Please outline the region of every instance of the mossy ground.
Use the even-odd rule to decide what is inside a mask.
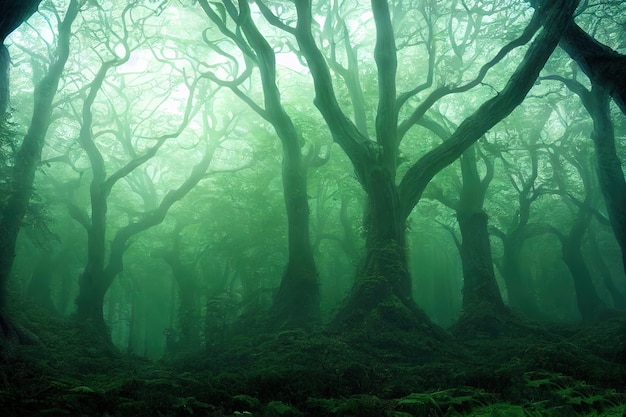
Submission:
[[[194,353],[179,354],[154,362],[123,354],[92,337],[85,337],[85,330],[65,319],[54,319],[31,313],[15,318],[36,335],[36,342],[5,351],[0,370],[0,408],[3,416],[282,416],[395,417],[424,416],[621,416],[626,415],[625,317],[613,317],[588,326],[528,325],[502,335],[457,336],[445,341],[422,335],[417,331],[387,329],[378,327],[332,333],[325,329],[309,332],[290,330],[233,338],[225,345]]]

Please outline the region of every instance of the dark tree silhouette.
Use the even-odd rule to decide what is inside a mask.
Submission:
[[[587,155],[583,152],[564,149],[555,146],[550,154],[550,159],[554,172],[554,177],[564,199],[574,213],[574,218],[568,231],[564,232],[554,227],[549,227],[549,231],[555,235],[561,244],[562,252],[562,258],[569,270],[574,284],[578,309],[584,321],[589,322],[596,320],[598,316],[606,307],[598,294],[594,285],[591,273],[582,251],[583,239],[587,233],[593,216],[593,211],[587,208],[591,207],[593,197],[591,173],[587,165]],[[562,164],[562,158],[575,168],[579,175],[583,185],[583,200],[579,201],[573,195],[569,194],[568,185],[561,173],[565,171]]]
[[[230,31],[225,24],[225,17],[214,10],[215,6],[205,0],[200,0],[199,3],[209,18],[215,23],[222,33],[232,39],[249,61],[254,62],[259,70],[263,92],[263,107],[257,104],[239,89],[239,85],[251,75],[251,70],[246,70],[246,76],[239,76],[236,82],[223,82],[213,76],[213,80],[228,87],[257,113],[273,126],[282,144],[282,175],[284,198],[287,217],[288,241],[288,256],[286,268],[282,276],[279,289],[274,299],[272,309],[272,323],[279,326],[308,326],[320,320],[320,295],[318,270],[314,259],[309,227],[310,213],[307,190],[307,176],[310,167],[322,165],[325,161],[313,152],[304,153],[302,149],[304,144],[302,136],[283,106],[276,80],[276,59],[274,51],[253,21],[248,3],[244,1],[239,1],[239,11],[230,0],[224,2],[230,17],[235,20],[245,36],[245,40],[240,34]]]
[[[626,273],[626,209],[626,181],[622,168],[622,162],[617,153],[614,129],[610,111],[610,91],[605,88],[602,82],[592,79],[593,86],[589,91],[583,84],[576,80],[554,75],[544,77],[543,79],[560,81],[578,96],[593,121],[593,130],[591,136],[595,148],[596,170],[600,187],[604,200],[612,229],[621,250],[623,267]]]
[[[11,326],[6,323],[3,313],[6,302],[7,283],[15,255],[15,246],[21,223],[32,195],[36,168],[40,161],[45,139],[50,123],[54,98],[70,51],[69,47],[71,35],[71,28],[79,10],[79,1],[71,0],[64,18],[59,24],[57,41],[56,58],[50,65],[47,73],[35,87],[33,115],[29,128],[16,154],[10,180],[10,193],[5,205],[2,209],[0,221],[0,271],[0,310],[3,332],[7,336],[11,331]]]

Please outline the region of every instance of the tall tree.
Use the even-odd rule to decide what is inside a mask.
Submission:
[[[445,195],[441,187],[431,187],[427,192],[427,197],[435,199],[455,211],[461,234],[461,241],[457,238],[454,229],[450,228],[460,253],[463,272],[463,315],[461,324],[456,329],[467,332],[476,326],[482,326],[484,331],[493,324],[485,320],[485,315],[502,315],[507,312],[496,279],[489,236],[488,217],[484,209],[484,205],[488,187],[494,176],[494,161],[479,152],[477,143],[463,153],[460,159],[461,171],[461,182],[458,198],[452,198]],[[485,174],[481,177],[479,171],[477,154],[481,155],[485,168]],[[436,124],[432,131],[441,131],[442,127]],[[473,320],[472,326],[468,326],[466,319]],[[488,329],[493,332],[498,329]]]
[[[399,123],[400,112],[422,88],[417,88],[404,94],[397,95],[396,87],[397,57],[394,30],[388,2],[383,0],[373,0],[370,5],[376,28],[376,44],[374,50],[378,79],[378,104],[375,128],[377,141],[368,140],[343,112],[336,97],[329,68],[323,55],[317,46],[312,31],[314,21],[311,1],[296,2],[297,16],[297,27],[281,26],[294,35],[307,62],[315,85],[315,103],[325,120],[333,137],[350,159],[367,196],[365,227],[367,235],[365,263],[348,301],[338,316],[340,320],[363,322],[378,308],[391,305],[392,311],[407,310],[413,315],[424,316],[412,300],[406,252],[406,219],[420,199],[426,186],[436,173],[454,161],[487,131],[513,111],[523,100],[556,46],[572,15],[577,1],[560,1],[551,3],[542,8],[543,26],[504,88],[463,121],[449,138],[413,163],[396,186],[398,147],[403,136],[425,113],[439,99],[449,94],[463,92],[480,83],[486,72],[517,46],[527,43],[541,27],[540,18],[536,13],[521,36],[501,49],[491,61],[484,65],[476,79],[461,87],[445,86],[434,89],[421,104],[408,111],[409,117]]]
[[[102,335],[108,336],[103,312],[104,298],[114,279],[123,269],[123,258],[130,241],[139,233],[162,222],[171,206],[182,198],[203,179],[219,144],[217,137],[208,139],[214,129],[204,128],[197,143],[192,144],[195,163],[183,175],[178,184],[142,211],[135,213],[115,231],[109,244],[107,235],[111,230],[108,220],[109,199],[115,187],[147,163],[168,143],[172,150],[176,149],[169,141],[179,137],[203,105],[210,106],[216,90],[208,91],[206,80],[189,73],[185,66],[178,67],[172,63],[156,64],[153,68],[166,68],[163,73],[157,71],[148,77],[136,77],[131,71],[133,67],[124,66],[148,49],[156,55],[162,45],[149,45],[151,22],[158,18],[161,10],[132,2],[124,6],[104,8],[97,6],[83,15],[82,38],[85,49],[74,57],[81,68],[81,75],[64,92],[62,116],[66,118],[64,135],[78,134],[77,142],[64,141],[60,146],[69,147],[79,145],[88,164],[86,169],[90,183],[88,211],[78,205],[70,205],[70,214],[87,232],[87,257],[84,268],[79,278],[79,292],[76,298],[76,316],[91,323]],[[159,78],[168,80],[156,98],[146,98],[134,93],[149,86],[153,89]],[[48,159],[68,163],[68,158],[62,156]],[[176,88],[181,93],[188,89],[188,94],[173,98]],[[196,90],[200,90],[204,101],[197,100]],[[92,80],[87,77],[93,67]],[[95,32],[104,34],[96,37],[91,35]]]
[[[320,320],[320,295],[318,271],[315,262],[310,238],[309,221],[310,210],[308,201],[307,184],[308,168],[323,162],[312,152],[304,154],[302,149],[304,144],[303,137],[284,108],[277,83],[276,59],[275,52],[256,26],[247,0],[238,0],[238,9],[230,0],[223,1],[222,13],[218,13],[215,5],[205,0],[200,0],[199,3],[209,18],[217,25],[221,32],[230,38],[239,48],[246,58],[247,63],[255,62],[261,78],[264,105],[260,106],[239,89],[239,84],[249,76],[251,70],[246,70],[247,76],[239,76],[236,82],[223,82],[214,77],[213,79],[223,85],[229,86],[235,93],[257,113],[273,126],[282,144],[282,175],[284,199],[287,216],[288,232],[288,259],[272,309],[273,320],[277,325],[300,326],[307,326]],[[232,19],[243,33],[231,31],[226,24],[226,15]]]
[[[592,87],[589,91],[579,80],[566,78],[561,76],[554,75],[544,77],[544,79],[560,81],[578,96],[593,121],[593,130],[591,136],[595,149],[596,170],[598,178],[611,226],[622,253],[622,263],[626,273],[626,209],[626,181],[622,167],[622,162],[617,153],[614,129],[610,109],[610,91],[599,81],[592,78]]]
[[[3,237],[0,241],[0,321],[5,335],[11,334],[11,327],[5,319],[4,314],[4,309],[6,305],[7,283],[15,255],[16,240],[33,191],[36,168],[41,159],[42,150],[50,123],[54,98],[69,55],[72,25],[79,12],[80,4],[79,0],[71,0],[64,17],[59,22],[55,58],[51,63],[46,74],[35,87],[34,94],[34,103],[32,119],[27,132],[16,154],[10,180],[10,191],[9,196],[2,210],[0,221],[0,233]]]
[[[534,114],[534,123],[528,131],[522,133],[522,146],[527,156],[522,166],[509,162],[504,156],[500,154],[506,174],[516,194],[517,205],[514,216],[510,223],[501,228],[492,227],[493,234],[502,240],[503,254],[499,267],[507,287],[509,306],[532,317],[540,317],[541,313],[535,295],[532,283],[524,273],[522,254],[524,246],[527,240],[539,234],[545,233],[545,229],[531,222],[531,207],[540,197],[548,192],[545,187],[540,181],[539,170],[539,153],[538,148],[542,133],[552,113],[552,109],[546,106]]]
[[[561,244],[563,260],[570,272],[574,285],[578,309],[584,321],[590,322],[596,320],[600,312],[606,309],[595,288],[590,270],[583,254],[582,247],[583,240],[591,223],[593,211],[591,209],[593,195],[592,190],[592,180],[591,173],[588,167],[587,155],[580,151],[569,151],[555,146],[550,154],[550,159],[554,172],[554,177],[564,199],[574,214],[574,218],[566,234],[553,226],[549,230],[556,236]],[[582,182],[583,200],[579,200],[571,194],[569,185],[560,173],[565,172],[562,159],[566,161],[576,169]]]

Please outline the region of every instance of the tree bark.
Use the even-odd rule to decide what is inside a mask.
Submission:
[[[364,225],[366,233],[365,259],[362,268],[357,273],[356,279],[349,297],[339,311],[335,319],[335,325],[340,326],[366,325],[372,328],[381,330],[388,327],[394,327],[406,330],[417,330],[439,339],[445,339],[444,334],[414,302],[412,294],[412,280],[409,272],[406,237],[406,220],[400,211],[399,196],[395,184],[385,168],[372,169],[366,184],[367,196],[367,205],[365,211]]]
[[[463,311],[468,312],[477,307],[484,308],[487,304],[493,311],[502,313],[506,310],[496,281],[491,251],[488,229],[488,217],[483,210],[470,213],[457,215],[462,238],[461,255],[463,274]]]
[[[462,238],[460,250],[464,278],[463,287],[463,310],[467,313],[476,308],[483,309],[487,306],[495,313],[502,313],[506,311],[496,280],[495,275],[488,229],[488,217],[483,208],[487,189],[493,177],[493,162],[487,161],[487,167],[485,176],[482,180],[478,174],[476,155],[476,144],[466,151],[461,158],[461,170],[463,183],[458,204],[456,208],[457,218]]]
[[[288,224],[288,262],[272,307],[275,320],[284,322],[283,324],[305,327],[318,322],[321,316],[320,307],[320,294],[318,272],[313,255],[313,250],[310,239],[308,193],[307,195],[307,170],[299,150],[295,152],[283,151],[283,169],[282,174],[285,204]]]
[[[408,266],[405,221],[399,210],[399,198],[396,187],[392,179],[383,167],[378,170],[372,170],[371,175],[367,183],[367,205],[365,211],[364,225],[366,233],[366,253],[363,267],[357,277],[351,297],[349,311],[353,309],[369,309],[384,301],[392,296],[398,298],[404,303],[410,303],[412,284]]]
[[[489,236],[488,217],[483,208],[487,190],[494,174],[494,162],[483,157],[486,167],[486,172],[482,180],[478,171],[476,153],[477,145],[473,145],[462,154],[461,161],[462,186],[458,200],[445,198],[442,192],[434,197],[442,203],[455,211],[461,234],[461,242],[459,242],[453,229],[449,229],[454,239],[461,258],[463,274],[463,299],[462,306],[463,314],[454,327],[456,333],[475,333],[478,327],[482,331],[495,332],[499,330],[491,319],[498,317],[498,323],[504,323],[501,315],[510,313],[504,303],[496,280]],[[444,140],[448,134],[443,127],[435,123],[429,123],[427,127]]]

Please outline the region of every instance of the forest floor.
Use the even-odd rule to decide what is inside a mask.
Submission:
[[[5,416],[244,416],[257,417],[336,416],[347,417],[474,416],[626,416],[626,317],[614,317],[586,326],[536,324],[504,334],[437,340],[412,331],[375,328],[341,333],[324,330],[309,332],[292,330],[231,339],[228,344],[193,353],[170,355],[156,362],[124,354],[99,343],[89,343],[80,327],[67,320],[21,314],[18,318],[23,326],[33,332],[36,343],[19,346],[4,352],[0,367],[0,415]]]

